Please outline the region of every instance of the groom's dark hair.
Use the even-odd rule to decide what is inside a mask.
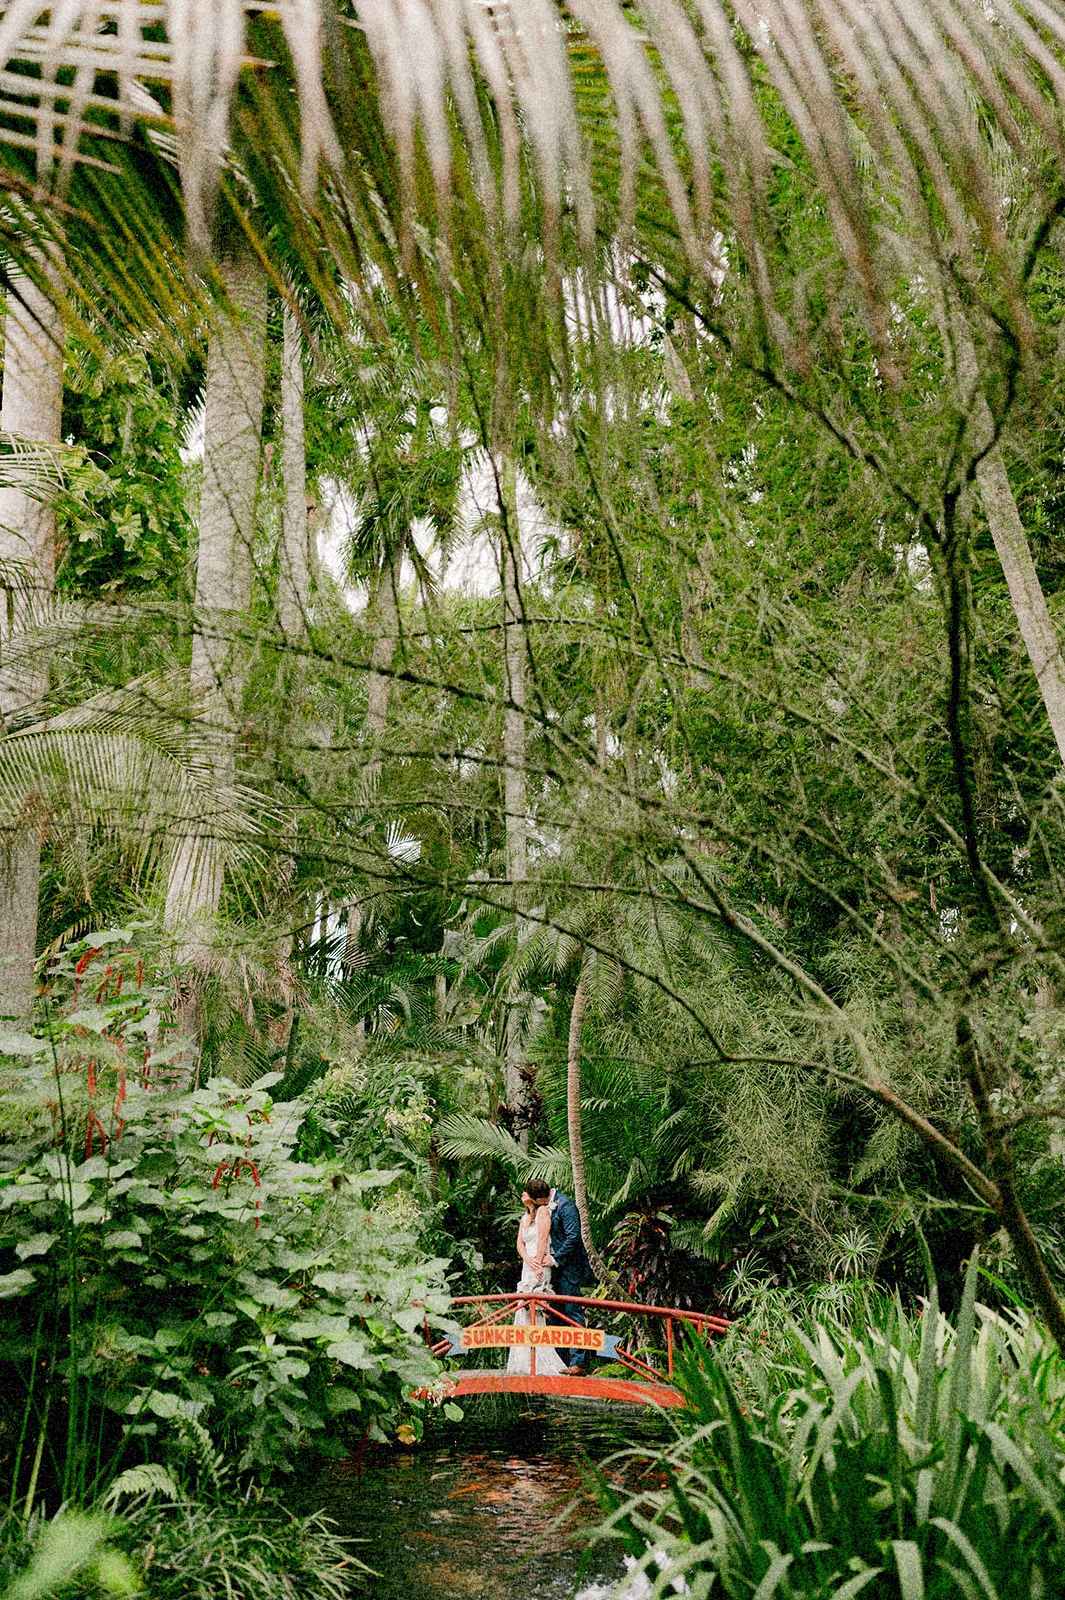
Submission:
[[[550,1195],[550,1185],[541,1179],[528,1181],[524,1186],[525,1191],[533,1200],[547,1200]]]

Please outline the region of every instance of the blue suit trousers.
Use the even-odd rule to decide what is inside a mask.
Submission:
[[[584,1307],[576,1304],[567,1303],[549,1311],[547,1317],[548,1324],[565,1326],[565,1318],[583,1327],[586,1323]],[[567,1273],[564,1268],[555,1270],[552,1284],[553,1292],[560,1294],[581,1294],[582,1280],[581,1274]],[[558,1353],[565,1363],[572,1366],[587,1367],[589,1356],[588,1351],[560,1347]],[[559,1310],[564,1316],[555,1314]]]

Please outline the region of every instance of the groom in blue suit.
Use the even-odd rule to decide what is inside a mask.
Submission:
[[[572,1198],[540,1181],[526,1183],[526,1191],[534,1200],[548,1200],[551,1212],[550,1249],[555,1262],[552,1278],[553,1293],[579,1295],[583,1284],[591,1277],[591,1269],[583,1239],[579,1214]],[[567,1303],[558,1308],[564,1315],[548,1312],[548,1324],[566,1326],[566,1319],[585,1327],[584,1307],[576,1304]],[[588,1351],[560,1348],[558,1353],[573,1374],[583,1374],[587,1367]]]

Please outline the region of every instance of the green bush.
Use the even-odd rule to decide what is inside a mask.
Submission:
[[[1048,1600],[1065,1592],[1062,1485],[1065,1468],[1065,1364],[1037,1327],[1019,1314],[1004,1317],[975,1303],[976,1267],[972,1263],[956,1328],[939,1312],[936,1295],[912,1321],[895,1303],[856,1330],[793,1325],[787,1366],[752,1368],[741,1386],[703,1348],[686,1353],[678,1373],[691,1405],[676,1445],[659,1461],[661,1488],[622,1502],[601,1486],[610,1514],[598,1537],[621,1538],[629,1550],[631,1588],[649,1582],[653,1595],[722,1596],[724,1600],[851,1600]]]
[[[388,1173],[348,1174],[336,1163],[293,1160],[303,1113],[299,1102],[273,1107],[267,1078],[247,1089],[220,1080],[184,1093],[167,1086],[168,1054],[160,1046],[161,996],[148,985],[135,952],[70,956],[66,999],[47,1038],[7,1037],[6,1142],[0,1146],[0,1294],[7,1299],[0,1344],[4,1438],[15,1495],[32,1497],[38,1473],[65,1499],[92,1500],[123,1460],[186,1451],[191,1426],[203,1427],[238,1470],[288,1468],[301,1447],[341,1455],[339,1436],[353,1427],[377,1439],[404,1409],[411,1389],[433,1382],[438,1370],[423,1337],[426,1322],[440,1326],[448,1303],[441,1262],[425,1262],[414,1239],[367,1207]]]
[[[271,1501],[254,1497],[246,1504],[239,1499],[226,1506],[190,1499],[167,1505],[150,1498],[133,1503],[124,1513],[125,1533],[120,1541],[151,1600],[319,1600],[342,1600],[368,1570],[353,1553],[349,1542],[331,1532],[327,1521],[321,1514],[298,1518]]]
[[[148,1595],[155,1600],[343,1600],[370,1570],[353,1553],[350,1542],[334,1534],[323,1516],[295,1517],[263,1495],[235,1496],[227,1503],[188,1499],[179,1492],[175,1498],[145,1492],[128,1501],[120,1518],[99,1511],[92,1515],[65,1510],[52,1519],[8,1517],[0,1528],[0,1600],[102,1600],[106,1596]]]
[[[50,1519],[34,1515],[26,1520],[10,1512],[0,1520],[0,1600],[52,1600],[58,1596],[128,1596],[141,1590],[136,1567],[113,1543],[122,1526],[109,1514],[88,1515],[66,1508]]]

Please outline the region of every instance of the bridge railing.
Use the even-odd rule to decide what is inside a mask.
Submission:
[[[679,1308],[552,1293],[511,1293],[459,1296],[451,1303],[456,1308],[465,1306],[490,1307],[483,1316],[466,1326],[466,1330],[498,1328],[501,1324],[513,1321],[519,1308],[529,1311],[529,1326],[544,1326],[538,1320],[538,1311],[552,1310],[556,1326],[578,1328],[582,1327],[561,1308],[574,1305],[599,1313],[606,1311],[633,1317],[660,1318],[664,1323],[668,1379],[673,1376],[677,1324],[689,1326],[703,1337],[725,1332],[731,1324],[728,1320],[715,1315]],[[642,1377],[661,1382],[663,1374],[633,1351],[624,1347],[617,1336],[604,1334],[602,1354],[608,1355]],[[455,1344],[449,1337],[433,1345],[435,1355],[464,1353],[482,1341]],[[530,1344],[530,1375],[536,1374],[536,1344]]]

